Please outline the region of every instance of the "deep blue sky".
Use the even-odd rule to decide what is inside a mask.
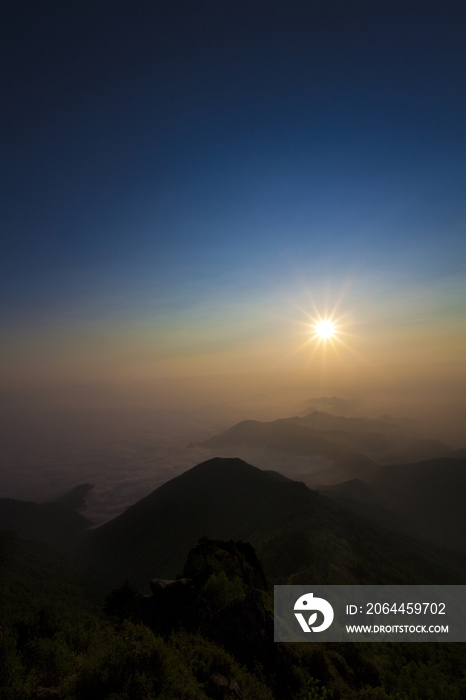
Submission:
[[[397,329],[394,318],[401,313],[401,324],[458,326],[464,277],[465,203],[466,10],[463,2],[394,0],[250,1],[245,0],[128,2],[13,0],[2,5],[0,53],[2,58],[1,150],[2,234],[0,318],[8,330],[7,359],[63,325],[73,346],[73,324],[79,324],[79,339],[91,354],[98,335],[85,324],[112,324],[113,340],[137,322],[154,327],[162,354],[199,352],[241,339],[273,336],[272,306],[282,319],[291,300],[301,309],[306,301],[333,305],[345,290],[357,326]]]

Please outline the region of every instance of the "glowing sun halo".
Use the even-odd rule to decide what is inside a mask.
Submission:
[[[316,326],[316,332],[319,337],[323,339],[328,339],[333,337],[335,330],[334,323],[328,320],[321,320]]]

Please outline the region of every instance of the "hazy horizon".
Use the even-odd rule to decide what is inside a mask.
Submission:
[[[162,396],[147,391],[138,393],[135,388],[110,387],[106,393],[101,388],[36,391],[35,395],[22,394],[21,399],[0,402],[2,465],[2,482],[0,497],[41,502],[54,499],[80,483],[91,482],[95,487],[87,497],[88,509],[81,511],[96,525],[112,518],[165,482],[201,462],[215,456],[237,456],[262,469],[271,469],[310,483],[326,483],[325,470],[332,465],[327,458],[312,458],[252,448],[219,449],[187,446],[205,440],[243,420],[269,421],[309,413],[306,403],[319,395],[298,386],[283,391],[248,394],[237,383],[231,395],[227,395],[224,381],[222,386],[207,387],[195,397],[195,386],[183,394],[181,386],[172,387],[168,394],[171,400],[164,404]],[[356,399],[349,415],[376,418],[388,412],[395,420],[405,417],[421,421],[420,436],[442,440],[454,449],[465,447],[463,413],[451,403],[440,404],[445,397],[439,392],[436,406],[426,405],[424,394],[398,396],[392,391],[378,396],[374,390],[358,395],[347,395],[346,399]],[[255,379],[257,390],[268,388],[263,378]],[[432,400],[439,388],[432,387]]]

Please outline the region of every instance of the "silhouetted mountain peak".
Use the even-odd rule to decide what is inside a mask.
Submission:
[[[68,510],[76,510],[85,506],[85,498],[90,491],[94,488],[94,484],[85,483],[77,486],[70,491],[59,497],[53,500],[53,502]]]
[[[188,551],[195,546],[200,537],[249,542],[255,547],[267,575],[278,583],[297,583],[304,580],[332,583],[429,581],[433,578],[428,564],[405,542],[368,522],[344,511],[335,504],[299,482],[281,479],[275,474],[263,471],[237,458],[213,458],[198,465],[164,484],[116,518],[89,533],[84,548],[90,571],[101,575],[106,588],[128,579],[138,587],[145,586],[153,575],[172,580],[180,574]]]
[[[333,397],[326,397],[312,398],[300,404],[303,409],[307,409],[324,410],[330,413],[342,416],[353,416],[358,413],[362,400],[356,399],[345,400],[335,396]]]
[[[239,458],[224,458],[216,457],[205,461],[197,465],[183,475],[184,476],[190,473],[197,476],[201,474],[214,478],[242,474],[262,473],[261,470],[251,465]],[[249,422],[253,421],[245,421],[244,423]]]

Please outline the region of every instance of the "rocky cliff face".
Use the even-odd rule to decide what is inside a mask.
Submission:
[[[203,635],[221,645],[248,666],[260,663],[262,667],[272,668],[274,652],[273,635],[273,616],[267,605],[267,582],[254,550],[250,543],[203,539],[188,555],[181,579],[171,581],[157,578],[151,581],[152,596],[137,596],[130,605],[131,615],[164,636],[170,633],[172,629],[182,627],[190,631],[198,631]]]

